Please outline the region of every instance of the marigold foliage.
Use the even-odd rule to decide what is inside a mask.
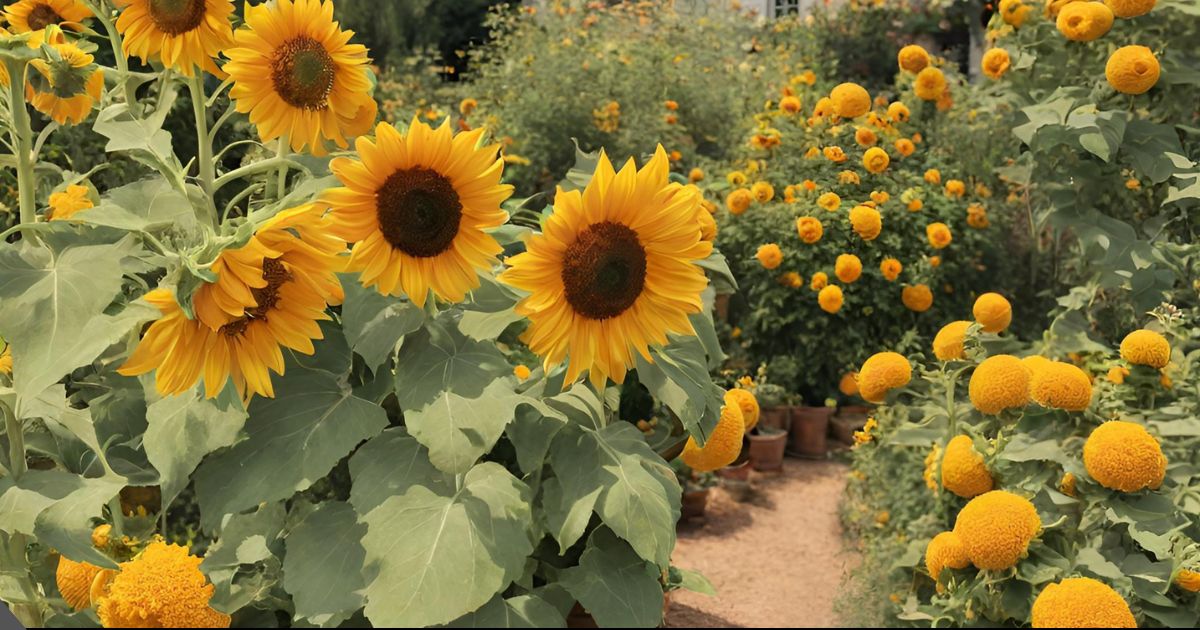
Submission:
[[[1060,582],[1047,585],[1033,602],[1031,623],[1033,628],[1136,628],[1137,624],[1127,603],[1119,594],[1106,584],[1091,578],[1082,577],[1065,579]]]
[[[1083,458],[1088,474],[1104,487],[1124,492],[1136,492],[1147,488],[1156,490],[1162,483],[1165,476],[1167,461],[1157,440],[1140,424],[1123,421],[1108,421],[1093,430],[1084,445]]]
[[[1041,522],[1036,509],[1026,498],[1001,490],[993,490],[972,499],[959,513],[953,530],[962,538],[971,562],[979,569],[1000,570],[1011,568],[1027,553],[1028,545],[1041,529]]]

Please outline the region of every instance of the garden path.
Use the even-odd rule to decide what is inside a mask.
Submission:
[[[706,520],[680,526],[673,564],[702,572],[718,591],[714,598],[689,592],[673,592],[667,627],[834,627],[839,624],[833,606],[844,574],[858,564],[858,555],[844,542],[837,514],[848,471],[846,464],[833,461],[806,461],[786,458],[782,474],[754,476],[755,493],[747,503],[735,502],[723,488],[710,493]]]

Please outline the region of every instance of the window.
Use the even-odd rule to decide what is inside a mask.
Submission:
[[[799,14],[801,6],[801,0],[774,0],[774,17]]]

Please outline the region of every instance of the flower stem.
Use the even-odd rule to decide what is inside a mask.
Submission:
[[[109,40],[113,53],[118,72],[121,77],[121,82],[125,100],[130,112],[136,116],[140,116],[140,109],[136,98],[134,82],[129,74],[128,61],[123,50],[122,39],[113,22],[110,15],[102,4],[89,0],[85,0],[85,4],[92,12],[96,20],[102,24]]]
[[[9,85],[9,98],[11,110],[12,126],[10,130],[13,149],[16,155],[19,197],[19,215],[21,223],[32,223],[37,220],[36,209],[36,173],[34,168],[35,158],[33,151],[32,136],[30,117],[26,105],[24,93],[26,63],[7,61],[6,66],[10,78]]]
[[[197,156],[200,184],[202,189],[207,197],[211,198],[214,192],[215,166],[213,159],[213,151],[208,130],[207,110],[205,106],[206,98],[204,90],[202,73],[196,72],[188,81],[197,133]]]
[[[279,166],[277,173],[276,193],[277,199],[282,199],[286,193],[286,183],[288,170],[286,160],[290,152],[290,139],[287,133],[279,138],[279,143],[276,157],[283,162]]]

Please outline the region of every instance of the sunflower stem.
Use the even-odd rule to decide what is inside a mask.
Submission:
[[[205,107],[206,96],[204,90],[202,73],[196,71],[193,76],[189,78],[188,85],[191,97],[197,133],[197,156],[200,184],[210,204],[214,193],[214,183],[216,179],[212,145],[208,129],[207,111]],[[216,219],[214,207],[211,217],[214,223]]]
[[[136,90],[133,80],[129,73],[128,61],[123,49],[122,39],[111,18],[111,14],[103,10],[103,5],[92,0],[84,0],[84,3],[98,21],[103,25],[113,52],[126,104],[130,112],[135,116],[140,117],[141,113],[136,97]]]
[[[282,199],[286,194],[287,167],[286,163],[281,163],[277,171],[276,194],[277,199]],[[288,134],[284,134],[279,138],[276,158],[282,161],[288,158],[290,151],[290,139]]]
[[[26,63],[11,60],[4,62],[10,78],[9,85],[9,100],[11,111],[12,124],[10,132],[17,165],[20,222],[26,224],[36,222],[36,187],[35,156],[33,150],[31,123],[24,94]]]

